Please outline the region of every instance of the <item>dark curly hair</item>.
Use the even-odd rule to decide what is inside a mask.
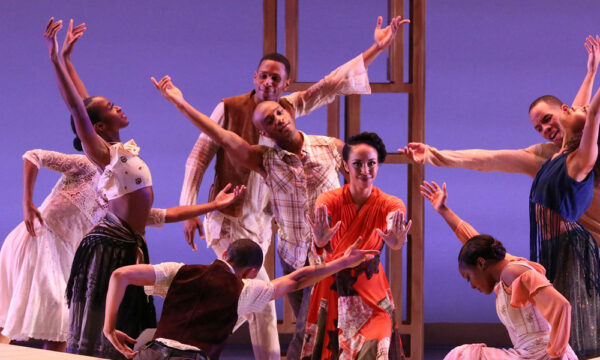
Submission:
[[[261,247],[256,243],[249,239],[243,238],[234,241],[228,247],[225,260],[231,265],[236,268],[254,268],[258,269],[262,266],[263,260],[263,253]]]
[[[274,53],[269,53],[264,55],[260,60],[258,66],[259,68],[263,61],[268,60],[272,60],[283,64],[285,68],[286,72],[286,77],[289,78],[291,68],[289,60],[283,55],[279,53],[273,52]]]
[[[98,111],[94,108],[90,106],[91,102],[97,97],[89,97],[83,100],[83,102],[89,117],[92,124],[94,124],[100,121]],[[77,135],[73,117],[71,114],[70,119],[71,129],[76,136],[73,140],[73,146],[78,152],[83,150],[82,146],[81,141]]]
[[[482,258],[486,260],[491,260],[496,262],[504,259],[506,254],[506,250],[501,242],[490,235],[484,234],[480,234],[469,239],[462,247],[459,253],[458,258],[459,266],[464,267],[474,267],[477,263],[477,258]]]
[[[362,132],[362,133],[352,136],[348,138],[343,148],[343,160],[347,162],[349,157],[349,154],[351,146],[359,144],[366,144],[376,149],[378,156],[378,162],[382,164],[385,160],[387,153],[385,145],[380,137],[376,133],[372,132]]]

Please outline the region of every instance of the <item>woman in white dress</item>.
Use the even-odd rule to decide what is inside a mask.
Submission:
[[[30,338],[43,340],[45,349],[64,351],[68,328],[68,310],[64,294],[74,254],[82,238],[106,213],[107,203],[99,195],[96,189],[99,175],[95,166],[83,155],[71,155],[37,149],[24,153],[24,173],[23,206],[24,220],[6,237],[0,252],[0,343],[7,343],[11,340],[26,340]],[[38,209],[33,203],[32,198],[35,181],[40,167],[60,172],[62,176]]]
[[[421,187],[421,192],[431,203],[434,208],[447,222],[463,245],[458,257],[460,274],[471,284],[472,288],[487,294],[496,293],[496,308],[500,321],[505,325],[513,344],[513,348],[496,348],[488,347],[484,344],[466,344],[455,348],[446,356],[444,360],[490,359],[509,359],[548,360],[552,359],[575,360],[577,356],[569,345],[571,317],[571,307],[567,299],[556,290],[545,276],[545,268],[539,264],[507,253],[501,242],[488,235],[480,234],[469,224],[456,215],[446,204],[447,194],[445,183],[441,188],[435,182],[429,183],[425,182]]]

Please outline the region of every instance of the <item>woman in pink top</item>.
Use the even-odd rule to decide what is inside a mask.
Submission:
[[[463,245],[458,256],[460,274],[476,289],[489,295],[493,291],[497,294],[496,307],[499,318],[506,327],[514,347],[506,349],[488,347],[484,344],[467,344],[455,348],[444,358],[448,360],[460,359],[578,359],[568,343],[570,335],[571,307],[569,303],[552,285],[545,276],[545,270],[541,265],[507,253],[501,242],[488,235],[480,234],[469,224],[461,219],[446,205],[447,193],[445,184],[441,187],[434,183],[425,182],[421,187],[421,192],[454,231]]]

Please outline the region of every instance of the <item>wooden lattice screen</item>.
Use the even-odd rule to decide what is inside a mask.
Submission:
[[[397,310],[396,314],[407,358],[411,360],[423,360],[424,328],[424,201],[418,188],[424,179],[424,169],[422,165],[408,165],[407,193],[408,215],[413,222],[409,236],[409,240],[403,251],[407,251],[407,263],[403,264],[401,251],[386,251],[386,268]],[[399,33],[388,51],[387,64],[388,83],[371,83],[372,93],[408,93],[408,142],[424,142],[425,76],[425,10],[426,0],[409,0],[409,14],[404,14],[404,0],[388,0],[388,19],[400,15],[411,19],[408,46],[405,47],[403,33]],[[288,90],[293,91],[305,90],[314,83],[297,81],[298,47],[298,0],[285,0],[285,54],[291,65],[291,84]],[[277,52],[277,0],[263,0],[263,53]],[[356,95],[344,96],[345,115],[344,120],[344,139],[360,132],[360,115],[361,95]],[[340,138],[340,101],[339,97],[327,107],[327,135]],[[283,317],[279,324],[279,333],[292,333],[295,325],[293,314],[286,298]],[[274,238],[264,263],[270,276],[274,276]],[[385,163],[407,163],[401,154],[389,153]],[[404,53],[406,47],[409,55],[408,79],[404,79]],[[406,268],[406,296],[402,297],[402,276]],[[406,313],[402,321],[403,301],[406,301]]]

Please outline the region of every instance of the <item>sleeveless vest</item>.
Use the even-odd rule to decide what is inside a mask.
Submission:
[[[259,137],[259,133],[252,121],[253,112],[257,105],[253,98],[255,91],[248,93],[224,99],[224,119],[222,127],[227,130],[234,132],[245,140],[251,145],[258,145]],[[212,201],[215,197],[228,183],[232,183],[232,188],[236,186],[247,185],[250,171],[241,164],[234,158],[230,157],[222,147],[217,152],[217,156],[215,168],[215,176],[208,201]],[[237,217],[242,216],[243,199],[235,203],[220,211],[227,215]],[[285,99],[281,98],[278,103],[294,117],[295,111],[293,105]]]
[[[243,288],[243,282],[231,273],[226,263],[217,259],[210,265],[183,265],[175,276],[168,290],[159,324],[153,339],[160,338],[175,340],[181,343],[197,347],[205,351],[212,358],[217,359],[223,348],[225,341],[231,333],[238,319],[237,310],[239,297]]]

